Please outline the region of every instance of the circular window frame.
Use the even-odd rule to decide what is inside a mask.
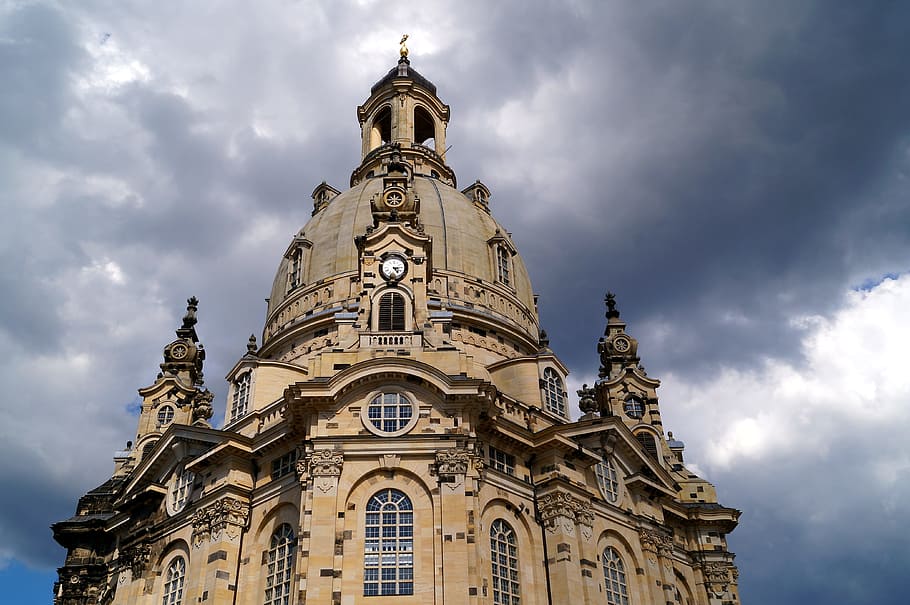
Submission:
[[[174,420],[176,412],[174,405],[169,404],[165,404],[157,410],[156,418],[157,426],[160,427],[168,427]],[[162,420],[162,415],[169,416],[166,420]]]
[[[629,394],[623,400],[623,413],[629,418],[635,420],[641,420],[647,412],[647,401],[641,396],[634,394]],[[641,413],[638,415],[633,414],[630,410],[629,401],[635,401],[640,407]]]
[[[405,390],[393,387],[375,390],[369,393],[364,402],[360,416],[361,422],[366,429],[375,435],[382,437],[396,437],[409,433],[416,426],[419,416],[419,406],[413,393]],[[412,414],[407,424],[395,431],[385,431],[376,426],[369,417],[369,409],[371,404],[376,397],[382,396],[388,394],[395,394],[406,399],[412,408]]]

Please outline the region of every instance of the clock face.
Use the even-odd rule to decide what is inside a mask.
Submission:
[[[188,352],[186,345],[180,343],[173,346],[171,350],[171,354],[174,359],[181,359],[185,358]]]
[[[390,207],[396,208],[399,206],[401,206],[404,200],[402,193],[398,191],[391,191],[385,195],[385,200],[386,204]]]
[[[615,350],[621,353],[625,353],[630,349],[631,343],[626,338],[620,337],[613,340],[613,346]]]
[[[405,274],[406,266],[405,260],[397,256],[391,256],[382,261],[381,270],[383,277],[389,280],[398,280]]]

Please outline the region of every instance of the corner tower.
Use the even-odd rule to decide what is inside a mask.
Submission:
[[[274,277],[261,339],[251,336],[230,373],[224,423],[219,431],[206,426],[210,394],[201,387],[202,350],[196,337],[194,299],[155,383],[143,391],[138,452],[126,452],[111,479],[81,499],[75,516],[54,526],[56,539],[69,549],[57,588],[56,605],[188,603],[380,605],[585,603],[737,605],[736,569],[724,535],[735,527],[740,512],[718,505],[712,486],[683,465],[681,443],[664,434],[655,397],[659,383],[639,368],[637,342],[626,333],[612,296],[607,299],[607,329],[598,347],[603,368],[596,386],[580,390],[582,417],[574,422],[565,383],[567,370],[540,329],[536,299],[516,242],[491,213],[491,190],[478,180],[460,192],[444,154],[449,111],[430,82],[413,69],[403,47],[400,62],[374,85],[357,114],[362,130],[362,157],[346,191],[323,182],[314,188],[310,220],[291,238]],[[153,425],[165,405],[176,412],[167,428]]]

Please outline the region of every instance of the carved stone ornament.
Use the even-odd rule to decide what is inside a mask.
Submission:
[[[151,552],[151,548],[149,544],[142,543],[129,548],[119,554],[119,563],[122,568],[129,568],[134,579],[140,577],[147,567],[150,559]]]
[[[311,453],[307,459],[307,470],[310,476],[317,477],[337,477],[341,474],[343,463],[343,454],[332,450],[318,450]]]
[[[640,542],[642,546],[643,550],[658,554],[663,557],[668,557],[672,555],[673,549],[673,542],[671,536],[650,529],[640,528],[639,533]]]
[[[471,457],[470,453],[462,449],[445,449],[436,452],[436,467],[438,476],[451,475],[463,475],[467,473],[468,466],[471,462]]]
[[[715,597],[720,598],[728,592],[728,588],[730,583],[736,580],[738,576],[738,570],[734,565],[724,562],[708,562],[704,564],[704,571],[706,582],[710,591],[714,594]]]
[[[237,540],[242,529],[247,525],[250,509],[249,504],[236,499],[228,497],[217,501],[206,507],[195,512],[192,522],[193,530],[193,547],[200,547],[207,539],[213,542],[219,540],[224,535],[231,541]]]
[[[541,518],[547,531],[554,533],[561,529],[567,534],[573,534],[576,522],[584,526],[591,527],[593,523],[593,513],[589,504],[565,492],[553,492],[542,497],[538,502]]]

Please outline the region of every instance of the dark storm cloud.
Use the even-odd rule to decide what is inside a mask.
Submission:
[[[235,6],[201,13],[192,5],[156,11],[140,2],[73,6],[18,5],[0,9],[0,171],[5,219],[0,227],[0,346],[11,362],[0,377],[15,395],[0,406],[0,459],[34,458],[32,473],[0,464],[0,485],[22,495],[0,511],[0,555],[50,567],[60,564],[58,548],[35,543],[50,522],[69,515],[78,496],[110,473],[109,457],[136,429],[123,404],[152,380],[189,295],[201,298],[199,333],[207,349],[206,382],[216,393],[216,422],[223,412],[226,387],[221,378],[244,351],[249,333],[261,334],[267,296],[281,254],[313,209],[309,193],[322,179],[343,190],[360,153],[355,107],[395,61],[397,34],[412,27],[412,66],[433,81],[452,110],[447,157],[463,187],[480,177],[493,191],[492,212],[513,232],[541,298],[542,319],[554,349],[581,378],[596,371],[595,341],[603,329],[602,293],[612,288],[651,374],[705,378],[718,365],[752,371],[768,355],[799,365],[805,346],[790,320],[840,308],[845,288],[910,268],[910,207],[907,203],[910,82],[903,64],[910,51],[910,9],[901,4],[818,3],[544,2],[421,4],[398,13],[384,2]],[[732,469],[711,469],[725,503],[745,509],[742,526],[734,534],[744,603],[862,602],[901,603],[890,588],[906,560],[907,545],[896,522],[906,511],[903,481],[887,489],[868,480],[875,435],[851,441],[844,427],[818,426],[839,450],[830,456],[765,457]],[[883,500],[889,489],[902,496],[891,510],[869,516],[864,490]],[[56,470],[48,441],[76,453]],[[688,429],[693,460],[704,459],[691,439],[708,441],[696,422]],[[46,427],[30,421],[29,408],[58,421]],[[902,446],[891,438],[883,445],[899,459]],[[392,40],[374,53],[376,31]],[[73,433],[92,435],[82,450]],[[833,503],[813,518],[818,502]],[[663,399],[664,414],[679,402]],[[43,502],[26,511],[21,502]]]
[[[856,270],[845,256],[845,247],[871,245],[884,236],[907,250],[910,219],[906,205],[891,204],[891,225],[877,224],[871,229],[846,219],[866,209],[906,145],[910,114],[910,83],[901,60],[910,49],[910,15],[904,6],[870,10],[860,5],[822,3],[774,18],[739,6],[667,5],[658,12],[641,4],[571,23],[582,33],[559,38],[565,62],[554,62],[552,53],[543,53],[533,67],[514,61],[521,78],[532,83],[541,71],[556,79],[580,54],[571,46],[577,39],[586,44],[589,87],[583,100],[566,95],[550,109],[565,114],[563,131],[541,138],[539,169],[547,171],[548,141],[558,150],[576,156],[581,178],[566,203],[581,209],[576,220],[565,216],[563,200],[543,199],[570,220],[553,221],[554,210],[534,220],[523,217],[524,198],[533,192],[493,187],[499,214],[523,242],[544,240],[548,245],[523,249],[542,299],[543,316],[559,350],[574,367],[590,366],[591,355],[580,356],[577,343],[590,341],[599,325],[602,290],[618,290],[625,315],[633,324],[654,321],[673,327],[674,340],[649,353],[657,366],[712,366],[720,361],[747,364],[782,347],[792,348],[796,336],[785,318],[804,312],[835,307],[844,278]],[[621,175],[601,163],[623,117],[599,111],[597,101],[618,106],[642,126],[640,149],[633,145]],[[554,305],[565,299],[580,301],[591,324],[569,323]],[[622,91],[595,69],[604,60],[607,73],[616,68],[611,56],[629,60]],[[459,107],[482,112],[472,97],[458,91]],[[477,64],[465,71],[498,74],[487,64]],[[662,129],[648,129],[648,113]],[[566,275],[585,275],[586,279],[566,282]],[[678,123],[667,123],[663,115],[679,116]],[[608,22],[606,35],[594,34]],[[572,146],[559,140],[567,134]]]

